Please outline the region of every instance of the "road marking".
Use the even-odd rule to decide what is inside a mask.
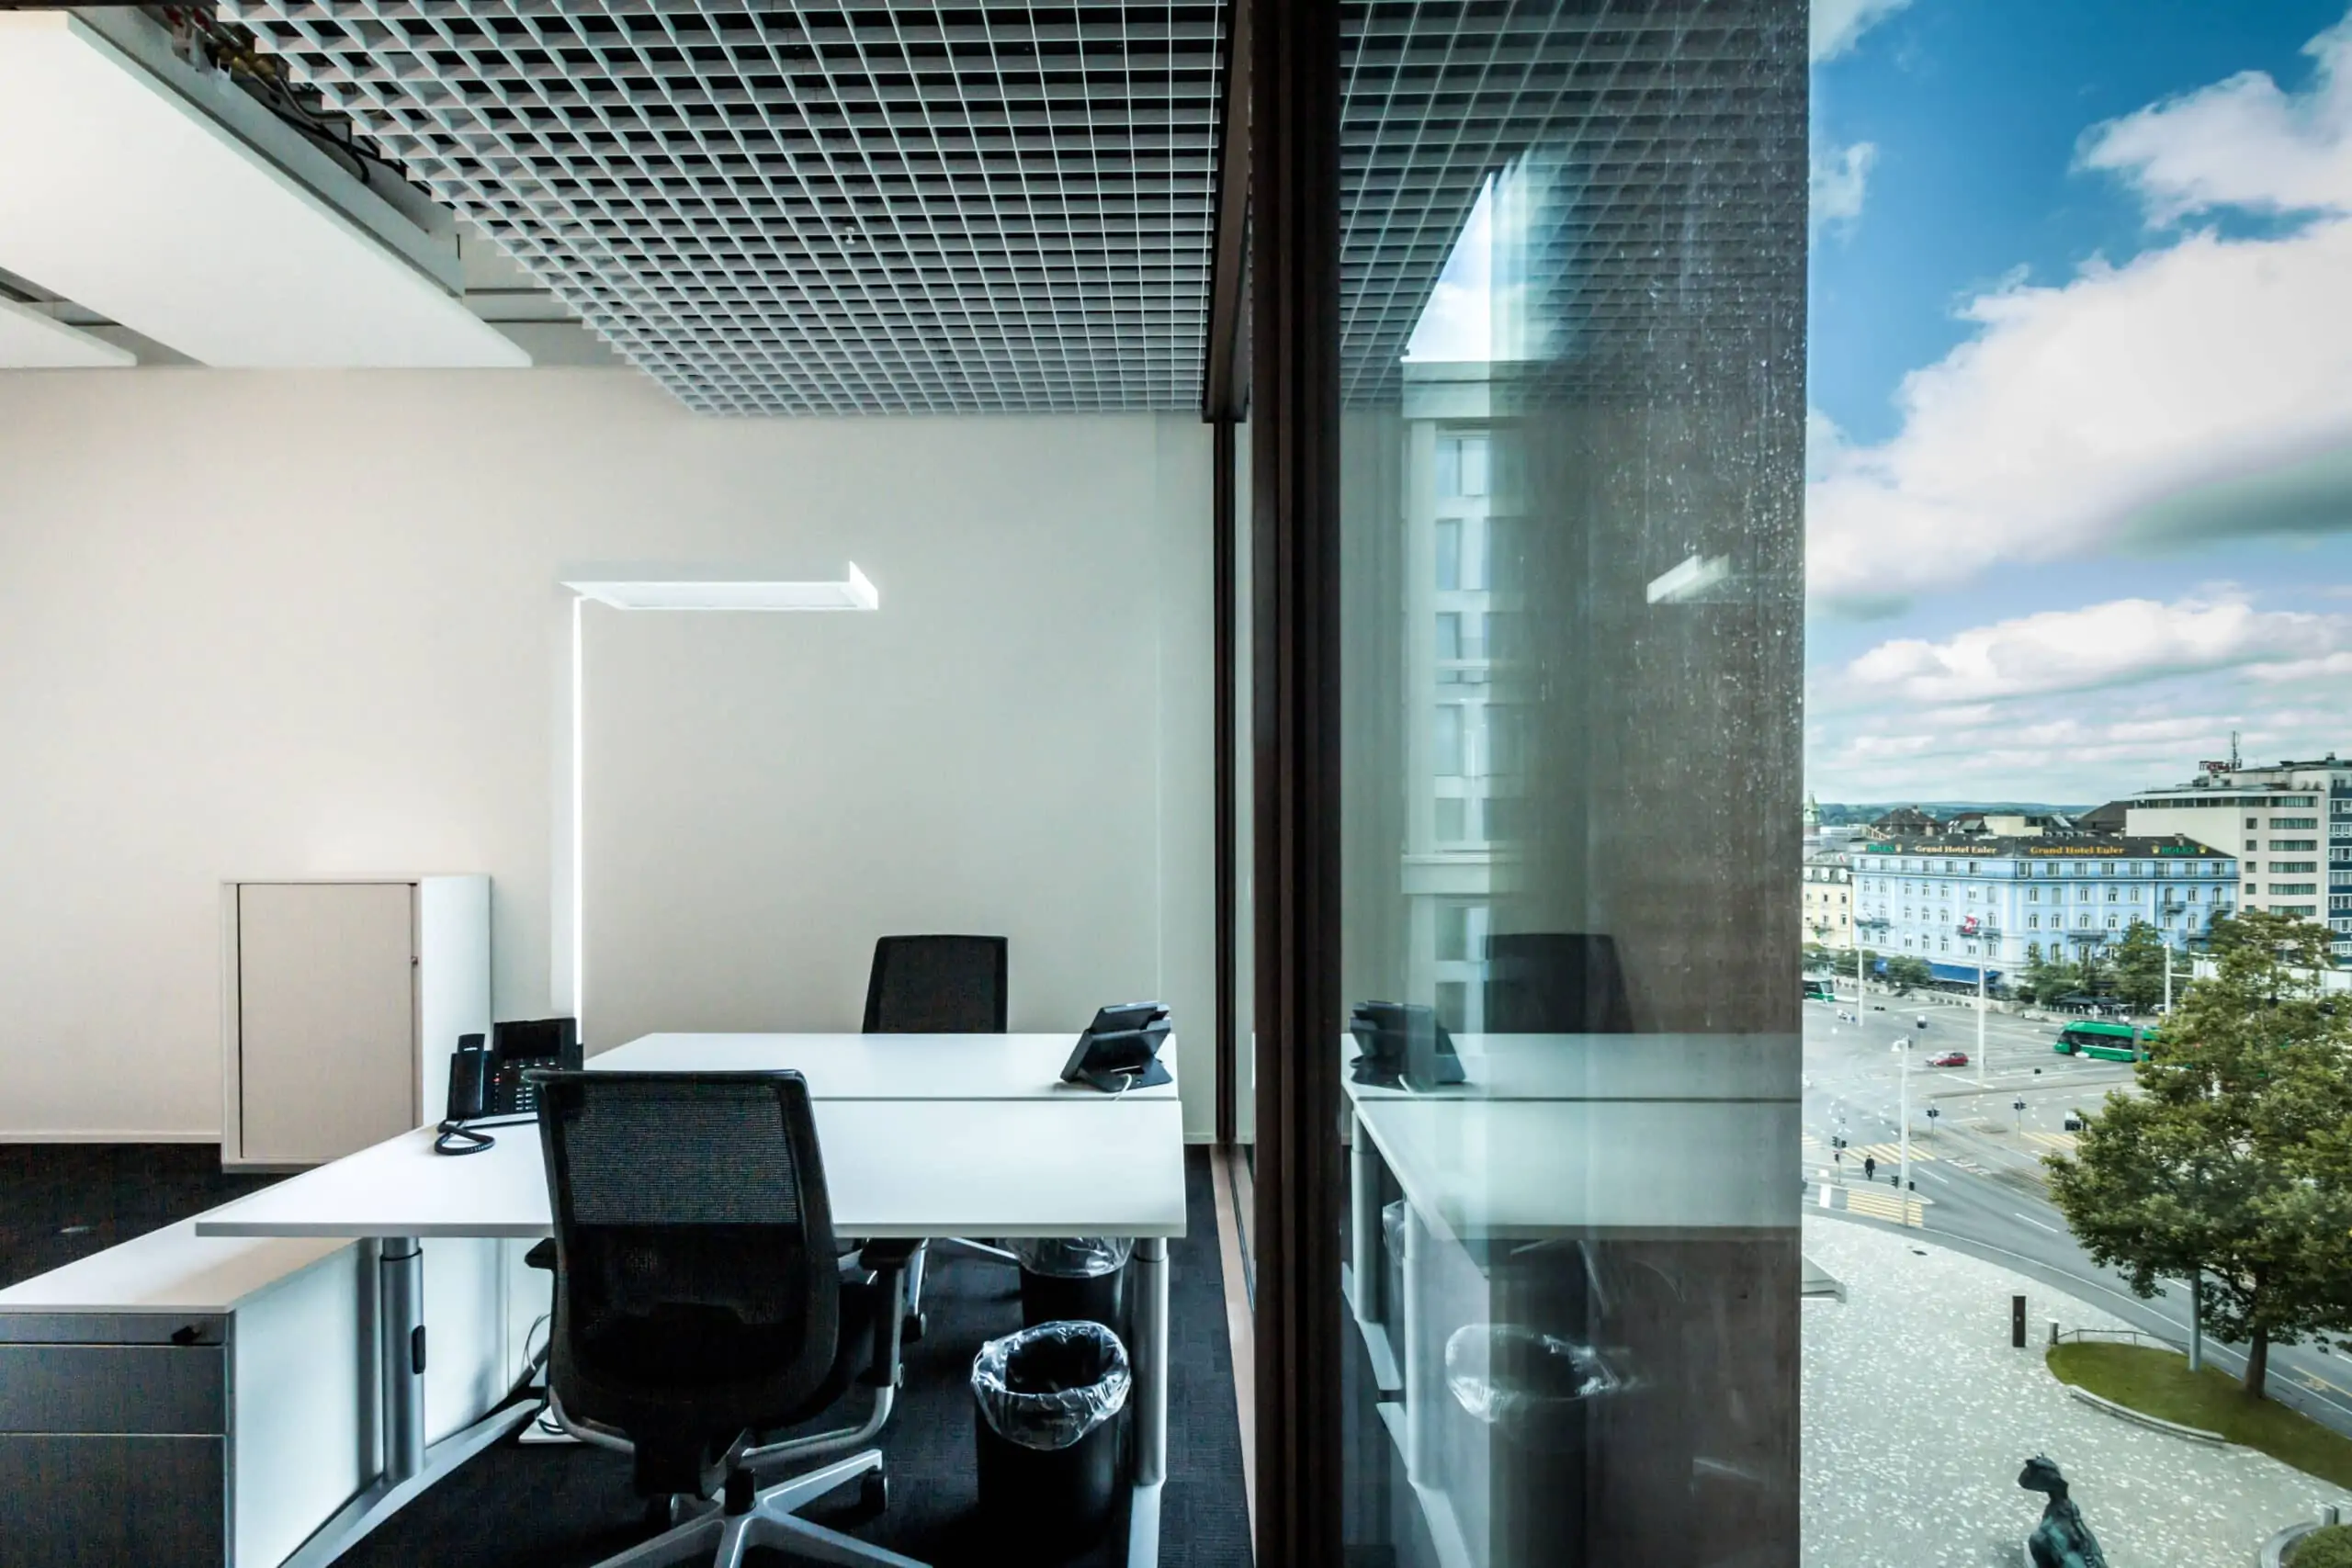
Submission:
[[[2050,1224],[2018,1212],[2012,1211],[2014,1217],[2049,1232],[2059,1235],[2066,1234],[2060,1227]]]
[[[1917,1228],[1924,1227],[1924,1203],[1918,1199],[1904,1200],[1894,1195],[1847,1190],[1845,1207],[1850,1212]]]
[[[2076,1134],[2065,1133],[2052,1134],[2029,1131],[2021,1134],[2025,1140],[2061,1153],[2073,1154],[2077,1147],[2078,1138]]]

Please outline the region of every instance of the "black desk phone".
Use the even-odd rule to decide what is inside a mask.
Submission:
[[[1083,1083],[1109,1094],[1171,1082],[1168,1069],[1158,1061],[1158,1054],[1170,1031],[1167,1010],[1155,1000],[1102,1007],[1080,1037],[1060,1076],[1062,1082]]]
[[[583,1064],[576,1020],[570,1018],[497,1022],[487,1045],[481,1033],[462,1034],[450,1064],[447,1106],[435,1146],[444,1154],[468,1154],[491,1146],[493,1140],[469,1124],[518,1122],[537,1118],[536,1091],[524,1077],[532,1068],[577,1069]]]
[[[1448,1030],[1427,1005],[1369,1001],[1356,1005],[1349,1029],[1363,1053],[1351,1063],[1352,1080],[1359,1084],[1419,1090],[1464,1083],[1465,1075]]]

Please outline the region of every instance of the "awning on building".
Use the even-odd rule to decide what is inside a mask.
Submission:
[[[1934,979],[1940,982],[1962,983],[1973,987],[1978,981],[1978,965],[1930,961],[1929,968]],[[2004,972],[1998,970],[1985,969],[1985,982],[1988,986],[1999,982]]]

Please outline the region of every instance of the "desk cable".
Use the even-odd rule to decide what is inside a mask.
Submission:
[[[472,1122],[447,1118],[438,1124],[434,1146],[435,1153],[450,1156],[464,1156],[482,1152],[494,1145],[495,1138],[478,1129],[535,1123],[537,1117],[535,1113]]]

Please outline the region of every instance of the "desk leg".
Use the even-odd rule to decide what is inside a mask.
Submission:
[[[395,1237],[380,1242],[378,1260],[379,1346],[379,1359],[383,1439],[383,1476],[395,1483],[408,1480],[423,1470],[424,1462],[424,1365],[425,1351],[423,1303],[423,1253],[415,1237]]]
[[[1385,1319],[1378,1295],[1386,1273],[1379,1254],[1382,1239],[1372,1151],[1368,1135],[1351,1115],[1350,1150],[1351,1275],[1354,1316],[1360,1325],[1371,1325]]]
[[[378,1281],[377,1354],[382,1417],[382,1472],[288,1557],[281,1568],[324,1568],[438,1480],[537,1415],[539,1404],[530,1399],[508,1404],[430,1447],[424,1443],[423,1254],[416,1237],[397,1237],[374,1243]]]
[[[1136,1404],[1135,1430],[1135,1475],[1127,1558],[1128,1568],[1154,1568],[1158,1562],[1161,1490],[1167,1472],[1169,1373],[1169,1267],[1166,1239],[1138,1238],[1132,1257],[1139,1292],[1132,1309],[1133,1362]]]

